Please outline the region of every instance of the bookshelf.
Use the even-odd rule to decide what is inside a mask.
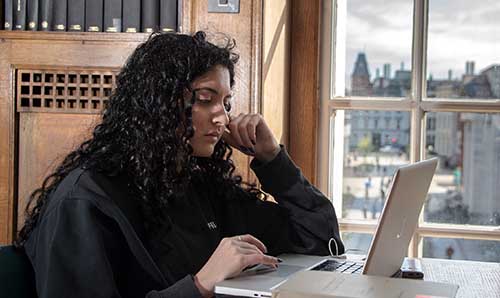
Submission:
[[[75,0],[71,1],[63,0],[0,0],[0,29],[11,30],[74,32],[145,32],[149,33],[159,30],[164,32],[179,31],[179,22],[182,18],[183,0]]]

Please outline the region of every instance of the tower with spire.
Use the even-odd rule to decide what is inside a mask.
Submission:
[[[369,74],[367,61],[365,53],[359,52],[357,57],[352,75],[351,76],[351,88],[353,96],[368,96],[372,95],[372,85],[370,81],[370,74]]]

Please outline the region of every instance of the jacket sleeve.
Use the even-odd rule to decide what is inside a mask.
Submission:
[[[194,282],[193,276],[188,275],[171,286],[163,290],[159,291],[153,291],[149,292],[146,298],[168,298],[172,297],[181,298],[195,298],[202,297],[199,291]]]
[[[87,200],[69,197],[62,200],[44,216],[39,224],[34,258],[32,260],[35,270],[35,274],[38,297],[42,298],[57,297],[130,297],[134,295],[124,291],[124,284],[134,282],[134,280],[126,280],[126,270],[120,264],[131,262],[130,256],[122,252],[127,249],[122,246],[123,242],[116,235],[117,230],[112,227],[114,223],[112,219],[107,218],[97,207]],[[201,297],[191,276],[187,276],[164,290],[140,289],[142,297]],[[137,276],[140,272],[135,272],[133,276]],[[136,286],[141,289],[141,284]]]
[[[262,189],[273,196],[278,204],[264,202],[260,208],[255,208],[255,212],[263,212],[266,216],[259,216],[263,223],[252,225],[257,228],[256,234],[259,234],[275,254],[286,252],[321,255],[330,255],[330,250],[335,254],[344,254],[344,246],[340,238],[337,217],[333,206],[329,199],[316,188],[308,182],[299,169],[290,158],[283,146],[281,150],[273,160],[267,163],[262,163],[255,159],[251,162],[251,167],[262,185]]]

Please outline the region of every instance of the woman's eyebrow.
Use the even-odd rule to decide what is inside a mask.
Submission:
[[[219,95],[219,92],[215,89],[208,87],[199,87],[201,88],[197,88],[192,91],[194,92],[201,91],[203,90],[208,91],[215,94],[215,95]],[[232,98],[232,93],[231,93],[224,97],[227,98]]]
[[[201,88],[197,88],[193,90],[194,92],[201,91],[203,90],[208,91],[217,95],[218,95],[218,91],[212,88],[208,87],[199,87]]]

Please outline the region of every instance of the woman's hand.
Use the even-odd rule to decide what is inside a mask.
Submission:
[[[271,161],[280,152],[280,147],[275,137],[263,118],[260,114],[241,114],[234,118],[231,118],[226,131],[223,136],[225,142],[247,155],[255,156],[259,160],[265,162]]]
[[[242,272],[247,267],[261,263],[277,267],[278,259],[274,257],[266,255],[267,250],[263,243],[249,234],[223,239],[207,262],[199,272],[195,275],[195,283],[204,297],[212,297],[215,284],[224,280],[235,276]]]

